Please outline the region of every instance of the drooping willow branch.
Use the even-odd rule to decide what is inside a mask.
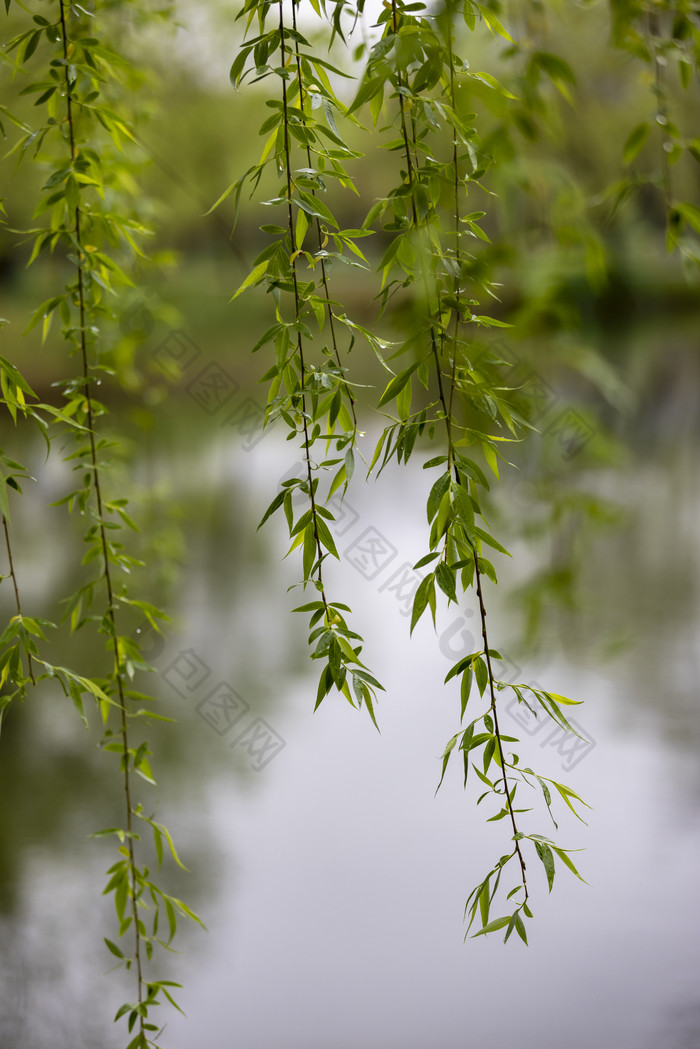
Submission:
[[[134,951],[127,957],[118,944],[105,938],[107,949],[136,974],[136,1000],[123,1004],[114,1020],[128,1016],[129,1049],[147,1049],[158,1026],[149,1020],[149,1010],[164,996],[177,1008],[168,989],[172,981],[147,980],[144,969],[156,942],[168,946],[157,932],[163,909],[166,913],[171,941],[175,933],[178,914],[200,921],[183,902],[166,894],[136,862],[137,820],[151,827],[159,867],[165,840],[175,862],[182,866],[167,828],[146,814],[134,800],[134,774],[153,782],[146,740],[134,748],[128,724],[161,717],[146,709],[130,709],[130,699],[143,694],[131,692],[126,680],[138,670],[148,670],[135,639],[118,635],[117,603],[138,608],[157,630],[155,619],[168,617],[151,603],[129,597],[125,586],[115,587],[116,568],[128,572],[141,563],[126,553],[114,535],[124,524],[137,530],[127,511],[127,498],[105,499],[103,477],[107,468],[101,454],[111,441],[97,433],[97,420],[105,411],[92,394],[100,373],[111,374],[109,367],[89,358],[104,323],[113,324],[117,318],[102,293],[113,294],[115,283],[130,285],[130,279],[102,246],[137,250],[132,234],[145,231],[123,193],[122,183],[133,183],[133,170],[124,154],[123,141],[131,137],[126,117],[104,102],[104,84],[116,87],[125,64],[119,55],[95,37],[101,25],[81,9],[59,0],[54,23],[37,15],[32,28],[11,42],[14,48],[26,41],[23,54],[25,62],[45,38],[53,48],[46,78],[30,85],[48,111],[48,119],[35,133],[24,127],[25,135],[15,148],[25,149],[35,138],[60,141],[56,153],[45,153],[53,169],[43,187],[44,196],[36,214],[49,214],[45,227],[29,231],[34,243],[28,264],[33,264],[47,247],[66,249],[76,277],[34,311],[27,333],[42,320],[42,341],[47,338],[55,315],[60,315],[65,341],[79,357],[79,374],[61,383],[68,403],[60,410],[46,404],[22,409],[36,417],[49,447],[51,440],[37,407],[67,426],[78,442],[78,450],[68,457],[82,476],[82,485],[57,502],[94,519],[84,538],[88,548],[82,563],[99,565],[97,574],[66,600],[72,631],[96,621],[100,632],[106,635],[112,670],[98,681],[41,659],[42,678],[57,678],[88,728],[82,697],[85,692],[96,699],[105,726],[114,707],[120,711],[118,732],[106,726],[100,746],[119,755],[125,813],[124,826],[97,832],[96,836],[117,836],[121,858],[110,869],[106,893],[113,893],[121,938],[133,924]],[[83,614],[103,594],[106,606],[102,617]],[[42,640],[45,621],[24,619],[27,627]],[[142,908],[150,908],[154,926],[147,930]],[[33,393],[16,375],[13,380],[24,395]],[[88,33],[82,15],[93,19]]]
[[[337,339],[333,309],[329,286],[326,262],[324,251],[329,236],[323,231],[320,218],[317,214],[314,219],[320,263],[321,279],[325,300],[325,306],[333,353],[341,376],[344,372]],[[299,45],[296,12],[298,0],[292,0],[292,22],[294,34],[294,57],[296,66],[300,113],[305,123],[305,106],[306,94],[302,71],[302,61]],[[349,384],[345,381],[345,388],[355,429],[357,429],[357,420],[354,395]],[[307,136],[305,147],[309,173],[313,171],[310,141]],[[311,195],[316,198],[316,190],[312,186]]]
[[[452,429],[452,415],[454,403],[460,324],[460,310],[456,307],[461,295],[461,276],[463,268],[460,228],[461,211],[460,204],[460,160],[458,148],[457,105],[455,86],[455,57],[453,43],[453,30],[452,13],[449,6],[446,12],[448,65],[449,73],[449,101],[454,120],[452,149],[454,228],[456,271],[453,278],[453,356],[450,383],[449,404],[445,405],[441,388],[441,396],[445,417],[446,433],[448,445],[448,471],[455,470],[456,483],[461,484],[461,479],[455,465],[455,452]],[[488,639],[485,606],[482,587],[482,575],[475,543],[471,543],[473,555],[476,592],[479,606],[481,629],[488,675],[489,696],[500,761],[501,775],[517,855],[520,867],[524,891],[523,904],[527,903],[529,896],[527,883],[526,862],[522,853],[512,797],[509,788],[506,770],[507,765],[499,723],[494,684],[495,680],[492,664],[491,649]],[[445,545],[445,555],[447,556],[447,542],[448,532]]]
[[[456,142],[457,130],[454,126],[452,161],[454,169],[454,215],[456,242],[455,258],[457,272],[453,284],[455,331],[452,350],[453,354],[452,378],[448,405],[443,382],[442,367],[438,346],[444,345],[445,325],[438,332],[435,317],[441,318],[443,311],[440,288],[437,279],[435,290],[435,312],[430,312],[429,321],[430,342],[438,391],[439,402],[443,415],[447,445],[447,473],[459,488],[468,489],[455,464],[455,450],[452,425],[452,413],[456,366],[458,351],[459,302],[461,295],[458,274],[462,272],[461,247],[459,237],[459,160]],[[526,864],[520,847],[519,832],[513,803],[514,791],[510,790],[506,769],[506,758],[498,718],[491,653],[486,627],[486,612],[479,561],[478,540],[467,532],[467,540],[471,548],[488,680],[489,696],[505,802],[512,828],[515,848],[520,866],[524,895],[520,905],[525,906],[528,898]],[[406,88],[400,72],[397,76],[401,126],[414,229],[420,237],[423,225],[419,218],[416,203],[416,177],[412,155],[417,158],[418,148],[415,117],[411,118],[411,132],[409,136],[404,92]],[[450,28],[447,43],[451,111],[456,115],[454,88],[454,57],[452,45],[452,33]],[[450,575],[454,574],[449,555],[451,522],[446,530],[441,562]],[[432,298],[425,264],[421,268],[427,309]],[[396,31],[399,15],[396,0],[392,0],[393,26]]]
[[[274,363],[264,377],[270,382],[266,422],[282,419],[292,435],[301,437],[304,475],[285,481],[260,523],[283,506],[292,541],[291,550],[302,547],[303,587],[313,586],[319,596],[296,610],[310,613],[308,642],[314,646],[311,657],[322,661],[316,703],[317,707],[334,686],[353,704],[364,704],[376,725],[373,700],[380,685],[359,657],[363,639],[348,627],[343,614],[349,606],[328,599],[323,568],[327,556],[339,557],[329,524],[336,520],[326,501],[352,476],[357,428],[355,401],[338,353],[337,324],[345,325],[353,342],[359,332],[372,344],[375,337],[335,309],[329,290],[325,245],[326,238],[334,240],[337,258],[347,249],[364,260],[354,241],[368,232],[343,229],[321,196],[324,186],[321,174],[330,169],[342,186],[351,183],[340,158],[356,156],[341,140],[330,107],[343,108],[336,100],[326,72],[327,62],[301,49],[309,46],[296,28],[294,13],[291,26],[286,25],[283,2],[278,3],[275,29],[265,31],[270,4],[249,0],[240,14],[247,14],[249,26],[257,13],[261,35],[243,45],[231,68],[231,80],[237,88],[249,70],[249,57],[254,60],[257,79],[274,74],[281,82],[278,98],[267,100],[273,112],[263,127],[270,135],[258,164],[228,188],[217,204],[233,192],[238,196],[249,178],[255,189],[267,164],[273,161],[284,183],[273,202],[285,208],[285,227],[263,225],[262,230],[278,238],[261,251],[236,296],[253,284],[265,282],[275,303],[275,324],[267,330],[254,349],[274,345]],[[312,70],[318,81],[328,123],[324,125],[305,109]],[[320,365],[311,362],[325,320],[331,331],[331,350],[323,346]],[[316,224],[318,251],[308,251],[302,243],[311,220]],[[327,498],[321,499],[319,485],[324,471],[334,471]],[[296,520],[292,496],[302,493],[309,506]],[[301,144],[307,167],[295,170],[293,151]],[[291,296],[291,320],[282,316],[282,295]],[[313,450],[323,443],[334,450],[317,462]],[[312,148],[319,158],[318,170],[311,165]],[[321,145],[321,138],[330,139],[334,153]],[[306,263],[312,276],[300,275],[301,264]],[[279,54],[279,65],[269,65],[274,53]],[[313,279],[318,266],[321,280]]]
[[[45,679],[57,680],[66,696],[70,696],[84,720],[82,695],[86,694],[108,703],[108,697],[96,683],[68,668],[50,663],[40,654],[39,643],[47,641],[46,628],[55,629],[55,624],[49,620],[26,615],[21,600],[10,527],[9,489],[22,496],[22,482],[34,480],[23,465],[0,449],[0,496],[6,549],[16,611],[0,634],[0,679],[4,684],[0,705],[0,723],[13,699],[24,700],[29,683],[35,686]],[[37,396],[22,374],[9,360],[0,356],[0,402],[8,411],[14,423],[31,420],[37,424],[46,444],[47,452],[51,449],[53,433],[48,421],[58,421],[66,430],[82,430],[80,424],[62,410],[38,401]],[[23,656],[28,664],[24,673]]]
[[[392,0],[378,18],[385,31],[372,50],[352,111],[367,102],[377,123],[387,86],[396,100],[398,135],[386,147],[402,156],[401,182],[370,211],[367,221],[389,212],[384,228],[395,235],[380,262],[383,304],[408,287],[420,289],[414,296],[415,326],[393,358],[410,353],[414,360],[390,380],[379,400],[380,409],[395,401],[398,419],[385,428],[377,445],[372,465],[381,461],[379,474],[392,456],[407,462],[418,437],[444,429],[446,449],[423,465],[442,468],[428,495],[429,552],[414,565],[415,571],[431,566],[416,587],[411,620],[411,632],[429,606],[435,622],[437,588],[452,602],[473,585],[478,601],[483,648],[458,660],[445,679],[461,676],[461,720],[465,713],[474,679],[489,707],[449,741],[443,755],[442,781],[451,755],[458,743],[464,759],[465,782],[471,768],[487,788],[479,800],[492,794],[502,805],[491,820],[507,819],[512,831],[512,847],[468,897],[469,930],[478,912],[481,918],[480,934],[506,928],[506,940],[514,930],[527,943],[523,918],[532,916],[522,840],[531,840],[552,884],[555,853],[577,874],[566,852],[539,835],[523,833],[514,801],[519,782],[540,787],[550,815],[551,794],[546,779],[519,765],[519,756],[507,754],[499,719],[497,693],[511,686],[522,703],[528,686],[508,685],[497,679],[492,661],[503,657],[489,645],[483,577],[497,581],[494,566],[482,555],[482,543],[508,553],[476,518],[485,521],[478,494],[490,486],[476,458],[465,453],[464,446],[481,448],[487,464],[498,479],[497,442],[516,438],[516,427],[508,393],[494,373],[488,348],[461,335],[462,322],[476,330],[505,322],[474,312],[477,301],[461,286],[475,257],[466,255],[461,245],[462,229],[480,241],[489,241],[478,223],[484,212],[461,215],[460,196],[483,177],[490,163],[479,153],[477,129],[464,124],[455,97],[456,60],[453,48],[450,7],[439,16],[449,22],[445,40],[433,29],[432,16],[416,14],[411,5]],[[511,914],[491,920],[490,912],[505,866],[515,858],[519,881],[507,895],[515,907]],[[559,708],[566,698],[530,689],[535,701],[565,732],[571,728]],[[430,372],[437,392],[431,402],[411,409],[415,376],[430,396]],[[438,161],[441,127],[451,136],[449,160]],[[445,246],[441,214],[447,210],[450,220],[448,237],[455,248]],[[457,145],[461,142],[472,166],[471,174],[460,175],[464,160]],[[561,797],[572,809],[570,788],[554,783]],[[469,426],[456,420],[457,402],[470,417]],[[484,432],[478,417],[489,427],[500,426],[509,436]],[[479,4],[466,4],[470,12],[487,12]],[[494,780],[488,776],[492,762],[497,768]],[[479,750],[482,758],[481,768],[473,761]],[[493,295],[483,276],[478,283]],[[442,365],[448,353],[452,356],[449,368]]]
[[[136,607],[151,620],[168,617],[148,602],[131,598],[123,585],[116,590],[114,572],[117,566],[127,572],[139,564],[113,536],[121,526],[109,518],[111,514],[133,529],[126,498],[105,499],[102,478],[107,467],[100,457],[109,440],[97,434],[97,419],[105,410],[92,395],[98,374],[111,372],[98,361],[91,365],[92,339],[117,318],[107,302],[116,284],[131,284],[130,279],[102,247],[135,251],[134,232],[146,232],[123,194],[123,185],[133,183],[133,172],[122,145],[130,136],[127,118],[104,101],[106,83],[118,90],[127,62],[96,37],[102,25],[93,14],[61,0],[52,8],[55,20],[38,15],[8,44],[7,52],[17,51],[17,73],[36,54],[48,51],[43,72],[28,87],[36,98],[37,128],[9,115],[22,134],[10,151],[24,158],[32,145],[50,168],[35,215],[43,217],[39,226],[26,232],[32,245],[28,266],[34,265],[44,251],[63,253],[75,268],[75,277],[34,310],[25,335],[41,323],[43,344],[57,315],[63,324],[63,340],[79,356],[79,374],[60,383],[67,401],[63,408],[37,403],[35,394],[12,363],[1,357],[2,401],[16,423],[18,416],[34,418],[50,452],[55,434],[46,421],[59,422],[61,434],[70,433],[79,445],[68,458],[82,477],[80,486],[58,501],[94,519],[84,538],[88,548],[82,564],[97,563],[99,572],[66,600],[72,631],[94,621],[107,637],[112,670],[97,680],[41,658],[37,645],[53,623],[23,615],[16,590],[18,612],[2,633],[0,659],[1,678],[15,686],[15,696],[24,697],[28,681],[57,680],[88,729],[83,696],[95,699],[105,725],[114,706],[119,709],[119,731],[105,727],[100,746],[119,755],[125,811],[125,826],[96,833],[119,838],[120,860],[110,868],[106,893],[113,893],[121,938],[133,923],[134,951],[128,958],[118,944],[104,938],[108,948],[129,970],[134,964],[137,980],[136,1001],[124,1003],[114,1019],[128,1016],[129,1049],[147,1049],[158,1026],[149,1021],[149,1008],[158,1004],[161,995],[171,1001],[170,981],[146,980],[143,961],[151,958],[154,943],[168,944],[158,936],[158,920],[165,909],[171,940],[180,914],[198,920],[185,903],[165,894],[136,862],[137,819],[151,828],[159,867],[165,840],[176,863],[180,862],[168,831],[134,803],[133,773],[152,781],[147,741],[133,748],[128,724],[161,716],[144,709],[129,709],[129,699],[142,694],[130,692],[126,677],[146,668],[137,641],[117,635],[117,602]],[[28,476],[22,466],[0,453],[6,483],[21,492],[18,479]],[[83,614],[103,592],[106,608],[102,616]],[[141,907],[151,909],[154,930],[147,930]],[[30,677],[23,675],[21,653],[29,657]],[[11,576],[17,582],[10,547]],[[9,691],[0,700],[2,709],[7,705]]]
[[[653,89],[656,102],[656,121],[659,127],[662,182],[662,190],[667,219],[670,224],[673,199],[669,153],[672,148],[672,137],[669,130],[669,118],[668,93],[666,88],[664,67],[666,60],[659,42],[658,12],[653,12],[648,5],[645,12],[645,33],[653,67]],[[675,136],[679,134],[676,129]]]
[[[311,524],[317,557],[315,569],[318,587],[324,607],[326,622],[330,623],[331,618],[324,588],[322,571],[323,553],[318,524],[319,515],[316,506],[314,481],[311,459],[311,446],[308,424],[306,381],[307,372],[304,356],[304,342],[301,328],[302,308],[297,271],[298,250],[295,237],[291,151],[289,133],[289,112],[285,71],[290,63],[286,45],[283,0],[279,0],[279,23],[281,67],[283,71],[281,82],[283,114],[284,154],[288,219],[288,232],[291,250],[290,262],[293,287],[297,350],[299,356],[301,419],[303,434],[303,447],[307,477],[309,498],[311,506]],[[300,106],[303,113],[302,82],[299,76]]]
[[[136,971],[138,1024],[141,1041],[146,1042],[144,999],[145,985],[142,968],[142,935],[137,903],[139,894],[132,819],[133,812],[129,737],[127,719],[127,702],[123,680],[124,671],[122,656],[119,649],[111,568],[111,551],[107,538],[101,486],[100,466],[96,446],[96,430],[91,388],[94,379],[88,357],[84,266],[86,255],[81,226],[81,207],[79,199],[73,210],[74,220],[74,237],[77,250],[77,293],[79,320],[79,344],[82,368],[82,387],[84,399],[84,413],[88,432],[90,472],[95,500],[95,513],[103,566],[102,573],[106,595],[106,620],[114,658],[114,681],[118,698],[122,752],[121,770],[123,777],[125,812],[126,848],[128,853],[131,911],[133,922],[134,956]],[[76,132],[70,72],[69,49],[71,45],[66,24],[66,0],[59,0],[63,51],[66,116],[69,137],[71,169],[75,169],[77,157]]]

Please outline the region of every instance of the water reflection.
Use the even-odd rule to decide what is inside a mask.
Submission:
[[[424,553],[422,514],[409,515],[430,480],[419,469],[390,472],[381,490],[360,481],[349,492],[340,563],[327,573],[332,593],[350,604],[367,640],[366,657],[386,685],[379,738],[365,715],[330,697],[312,717],[315,682],[306,657],[304,625],[287,614],[300,600],[293,563],[279,560],[286,543],[281,521],[254,531],[274,484],[288,468],[287,449],[272,438],[246,453],[225,435],[196,446],[170,432],[145,466],[151,487],[168,481],[173,503],[185,502],[185,564],[175,592],[176,619],[165,643],[147,639],[156,671],[148,683],[179,724],[151,730],[160,786],[147,797],[176,834],[192,875],[166,874],[170,888],[200,911],[211,932],[185,932],[182,958],[165,959],[158,971],[183,982],[188,1022],[170,1014],[163,1044],[184,1049],[196,1032],[209,1049],[422,1049],[426,1046],[543,1049],[586,1049],[596,1042],[622,1049],[685,1049],[697,1043],[698,912],[693,906],[699,854],[696,813],[698,722],[693,686],[698,659],[697,486],[679,490],[678,478],[655,465],[605,482],[629,512],[624,531],[602,535],[581,579],[584,609],[564,617],[568,661],[552,634],[549,651],[513,656],[524,676],[589,701],[580,716],[595,745],[574,768],[562,750],[531,739],[531,761],[568,780],[594,807],[590,829],[562,821],[562,843],[587,849],[581,860],[590,888],[561,872],[551,899],[533,871],[536,916],[529,953],[479,941],[463,946],[460,919],[465,896],[504,843],[499,824],[481,825],[454,774],[434,800],[439,753],[456,727],[454,692],[440,685],[450,661],[475,631],[472,608],[440,614],[437,642],[426,622],[410,643],[401,573]],[[100,940],[111,928],[111,903],[99,897],[104,871],[114,859],[108,843],[85,840],[90,831],[121,819],[110,758],[88,744],[77,718],[67,720],[56,696],[45,690],[12,714],[3,730],[0,827],[3,1017],[0,1045],[53,1049],[120,1045],[110,1020],[129,989],[109,969]],[[72,525],[57,520],[51,551],[27,584],[48,605],[73,586],[59,552],[73,541]],[[622,622],[636,643],[613,664],[601,666],[587,638],[618,630]],[[492,635],[518,633],[503,593],[491,604]],[[262,723],[284,743],[274,753],[244,736]],[[506,488],[502,516],[523,513]]]

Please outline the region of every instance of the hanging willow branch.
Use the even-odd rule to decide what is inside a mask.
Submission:
[[[332,174],[341,186],[351,185],[344,161],[357,155],[345,145],[336,130],[332,110],[345,111],[333,91],[327,72],[339,72],[325,60],[314,55],[305,37],[297,30],[294,12],[291,27],[286,24],[283,3],[279,0],[276,28],[265,31],[269,5],[251,0],[242,10],[250,25],[257,14],[261,35],[242,47],[231,68],[231,81],[237,88],[253,66],[258,80],[274,74],[280,82],[279,98],[267,100],[274,113],[263,125],[269,136],[258,164],[228,188],[215,206],[232,194],[239,198],[244,183],[250,180],[255,189],[270,162],[284,181],[277,197],[266,203],[284,206],[286,228],[263,225],[263,232],[277,236],[261,253],[233,298],[254,284],[266,283],[275,303],[275,322],[256,344],[255,352],[268,345],[274,346],[274,363],[263,377],[270,382],[266,422],[280,419],[301,442],[304,465],[303,476],[286,480],[261,519],[261,525],[281,506],[284,510],[292,543],[290,551],[302,547],[303,588],[313,588],[319,596],[296,610],[309,613],[309,644],[313,645],[312,658],[322,661],[315,706],[335,688],[352,704],[365,705],[375,725],[374,701],[381,686],[360,658],[362,637],[350,629],[342,613],[350,611],[348,605],[328,599],[323,569],[327,556],[339,557],[331,529],[335,516],[325,503],[340,487],[346,487],[354,468],[357,427],[354,397],[338,353],[337,324],[349,330],[352,345],[358,333],[377,347],[375,336],[336,311],[329,293],[328,265],[332,256],[342,261],[347,251],[366,262],[355,240],[368,235],[366,230],[343,230],[323,198],[324,174]],[[324,109],[325,123],[304,108],[312,76]],[[316,226],[317,251],[306,250],[303,242],[311,221]],[[328,323],[332,343],[311,357],[321,338],[324,323]],[[301,492],[309,507],[295,521],[293,498]],[[316,463],[313,450],[322,442],[336,453]],[[296,170],[293,157],[295,142],[300,143],[307,166]],[[324,472],[333,473],[327,496],[321,501],[320,484]],[[283,316],[284,295],[291,296],[291,321]],[[269,64],[279,48],[279,67]],[[333,241],[335,252],[325,250],[325,241]],[[310,274],[300,275],[300,265],[306,264]]]
[[[442,591],[449,603],[462,601],[471,587],[475,590],[484,648],[459,660],[445,678],[461,677],[461,715],[463,720],[474,680],[489,705],[469,725],[451,738],[443,755],[442,777],[455,747],[463,753],[465,779],[472,768],[486,789],[479,801],[490,794],[500,807],[491,820],[507,819],[511,832],[510,848],[468,898],[469,931],[478,913],[481,934],[505,928],[506,940],[514,930],[527,942],[523,916],[532,917],[523,842],[528,837],[544,866],[551,887],[555,853],[577,874],[567,854],[541,836],[523,833],[514,800],[519,782],[532,786],[531,777],[540,785],[548,812],[552,798],[545,782],[506,750],[515,739],[502,733],[496,694],[509,686],[498,680],[493,665],[501,655],[490,646],[486,622],[485,577],[497,582],[495,567],[482,554],[483,543],[507,553],[490,532],[480,505],[479,490],[490,486],[474,452],[479,451],[498,479],[498,442],[517,439],[518,430],[509,396],[496,376],[489,347],[462,335],[461,326],[469,323],[473,332],[505,322],[476,312],[478,289],[468,290],[470,257],[461,246],[462,229],[477,240],[489,242],[479,222],[484,212],[461,213],[460,198],[479,184],[490,164],[479,152],[477,131],[462,120],[455,93],[456,68],[467,69],[454,53],[452,20],[456,11],[448,7],[441,17],[448,30],[441,36],[434,27],[432,18],[415,13],[410,6],[392,0],[378,20],[384,27],[382,38],[372,49],[363,81],[350,111],[368,103],[376,123],[388,98],[395,101],[399,140],[392,139],[387,148],[402,155],[401,180],[370,213],[372,221],[383,215],[386,230],[395,234],[379,265],[383,306],[414,288],[409,307],[415,312],[414,330],[394,356],[409,355],[414,360],[390,381],[379,399],[379,408],[395,403],[398,420],[384,429],[372,460],[383,468],[393,456],[405,463],[419,441],[441,427],[447,449],[423,465],[442,468],[426,502],[430,533],[429,552],[413,567],[426,571],[415,591],[411,631],[429,606],[435,621],[437,591]],[[515,910],[494,920],[490,913],[505,866],[515,858],[519,879],[507,894]],[[569,727],[560,707],[569,701],[551,693],[535,692],[535,700],[558,725]],[[458,409],[506,430],[504,435],[458,422]],[[446,162],[437,160],[443,125],[451,141]],[[567,804],[577,795],[561,785],[555,786]],[[443,214],[454,249],[444,243]],[[526,686],[512,686],[522,703]],[[432,370],[434,397],[426,401],[421,385],[430,396]],[[462,178],[459,172],[466,162],[472,170]]]
[[[79,359],[79,373],[62,384],[67,402],[62,409],[31,403],[34,393],[8,362],[2,361],[3,399],[12,414],[32,416],[40,426],[50,451],[53,435],[44,417],[68,427],[78,446],[68,458],[80,476],[80,485],[58,502],[92,519],[85,535],[83,565],[97,565],[97,574],[66,601],[73,631],[94,623],[106,638],[110,670],[98,681],[38,657],[37,640],[45,640],[44,627],[54,625],[18,614],[3,635],[2,643],[11,645],[0,657],[24,689],[18,662],[20,642],[29,659],[30,679],[35,680],[31,662],[42,670],[35,679],[57,679],[88,728],[83,696],[95,698],[105,727],[101,747],[118,755],[124,803],[124,826],[97,833],[118,837],[120,859],[110,868],[106,893],[113,893],[120,938],[129,932],[133,948],[125,953],[116,941],[105,938],[107,947],[135,977],[134,998],[119,1009],[115,1018],[128,1017],[129,1049],[147,1049],[158,1026],[150,1021],[149,1010],[170,994],[171,981],[149,980],[145,971],[156,943],[167,945],[175,934],[178,914],[199,920],[185,904],[163,892],[137,857],[138,825],[150,827],[159,867],[166,841],[175,862],[181,865],[168,830],[148,816],[135,800],[134,775],[153,782],[147,741],[134,745],[132,726],[161,715],[134,708],[129,682],[136,670],[148,668],[134,639],[118,634],[118,606],[137,607],[155,627],[155,619],[168,618],[150,603],[130,597],[124,584],[117,584],[117,573],[128,573],[139,564],[119,541],[121,527],[137,528],[129,516],[126,498],[105,498],[105,449],[112,446],[99,421],[107,413],[93,391],[112,370],[106,365],[102,331],[117,320],[108,300],[117,286],[132,284],[116,259],[135,248],[134,233],[144,232],[121,188],[134,180],[122,143],[131,138],[128,119],[103,101],[105,83],[119,96],[119,78],[127,63],[99,39],[102,21],[65,0],[57,0],[54,20],[36,15],[30,28],[11,41],[7,51],[18,51],[18,70],[36,54],[47,52],[43,78],[28,85],[47,115],[34,130],[15,119],[23,134],[11,152],[42,148],[42,160],[51,166],[36,211],[46,224],[28,231],[32,247],[28,265],[33,265],[47,249],[63,256],[74,268],[74,279],[35,310],[26,333],[41,323],[42,341],[48,339],[54,319],[61,317],[64,343]],[[161,913],[168,922],[169,940],[158,938]],[[109,717],[117,708],[118,729],[109,728]],[[97,602],[105,606],[101,615],[89,614]],[[150,910],[151,928],[145,923]]]

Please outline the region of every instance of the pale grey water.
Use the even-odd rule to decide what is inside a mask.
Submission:
[[[174,829],[193,876],[178,878],[174,890],[194,905],[210,929],[184,936],[169,975],[186,985],[180,996],[187,1020],[169,1011],[161,1044],[169,1049],[386,1049],[581,1049],[690,1049],[700,1046],[700,909],[696,898],[700,865],[697,680],[699,635],[696,456],[676,478],[655,465],[611,486],[635,511],[636,524],[621,540],[601,539],[591,571],[602,619],[630,628],[638,643],[615,662],[601,664],[584,637],[568,639],[575,661],[552,649],[523,664],[523,677],[587,702],[575,715],[595,745],[567,772],[565,755],[538,734],[520,752],[541,770],[572,785],[592,806],[588,827],[562,814],[558,835],[541,818],[529,828],[583,851],[576,858],[589,886],[560,868],[550,897],[541,870],[532,868],[535,920],[529,924],[530,947],[493,938],[463,941],[462,909],[468,892],[505,848],[503,823],[485,825],[454,768],[435,799],[440,752],[459,724],[457,695],[441,683],[450,664],[426,621],[412,638],[391,581],[393,572],[425,552],[421,495],[429,479],[418,469],[391,472],[386,486],[352,485],[339,564],[329,576],[333,597],[351,604],[369,663],[388,689],[378,709],[382,736],[340,697],[329,697],[314,716],[315,666],[307,661],[303,618],[286,614],[302,597],[284,592],[297,573],[278,557],[286,550],[281,520],[255,535],[252,529],[293,458],[270,437],[247,454],[221,438],[198,463],[162,467],[198,512],[188,534],[189,566],[181,593],[178,632],[157,656],[159,694],[185,727],[163,737],[156,811]],[[33,743],[14,767],[9,804],[19,813],[2,853],[6,940],[2,1047],[122,1046],[110,1018],[124,997],[100,939],[111,934],[111,904],[99,898],[105,869],[114,859],[109,846],[84,840],[96,826],[94,790],[111,790],[99,753],[82,768],[85,739],[54,714],[49,732],[27,711]],[[251,707],[241,725],[260,715],[286,745],[261,771],[251,771],[251,756],[197,716],[196,701],[176,697],[167,671],[185,648],[209,668],[208,685],[222,679]],[[350,563],[354,541],[373,526],[397,551],[391,563],[367,580]],[[492,645],[510,619],[501,602],[489,615]],[[48,791],[60,768],[69,785],[44,817]],[[438,621],[438,634],[455,622],[454,611]]]

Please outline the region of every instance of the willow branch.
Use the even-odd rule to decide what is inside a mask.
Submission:
[[[95,497],[99,536],[104,567],[103,574],[107,595],[107,618],[114,656],[114,674],[120,709],[120,733],[123,751],[123,765],[126,817],[126,844],[129,860],[131,891],[131,905],[134,928],[134,958],[136,963],[138,1000],[139,1007],[143,1002],[143,980],[141,954],[141,936],[137,900],[135,853],[132,832],[132,809],[126,703],[122,678],[121,661],[118,644],[113,589],[110,565],[110,551],[107,539],[101,490],[99,465],[95,437],[95,416],[90,387],[92,379],[88,356],[86,320],[86,302],[84,273],[85,255],[81,225],[81,210],[78,202],[74,209],[74,236],[78,248],[77,279],[77,291],[79,307],[79,341],[85,402],[85,409],[89,441],[92,482]],[[68,131],[72,166],[76,164],[77,152],[71,83],[69,77],[69,41],[66,23],[65,0],[60,0]],[[142,1039],[145,1040],[144,1016],[139,1008],[139,1029]]]
[[[525,860],[521,850],[518,830],[506,772],[506,763],[498,718],[494,683],[495,679],[491,661],[486,622],[486,609],[483,595],[482,578],[475,542],[468,538],[474,560],[476,586],[488,676],[490,703],[493,719],[506,806],[514,834],[515,851],[518,857],[525,896],[523,902],[528,900],[528,892]],[[450,473],[454,470],[456,482],[461,483],[459,473],[455,466],[454,442],[452,430],[452,408],[455,384],[456,362],[456,347],[453,355],[452,378],[448,405],[444,387],[434,320],[431,310],[430,332],[432,353],[435,365],[439,399],[444,417],[448,447],[448,461]],[[419,228],[419,220],[415,199],[415,170],[411,152],[403,93],[399,91],[401,125],[411,200],[411,204],[414,227]],[[459,191],[458,156],[455,131],[452,156],[454,172],[456,259],[458,270],[461,266],[461,252],[459,240]],[[454,69],[452,35],[450,30],[449,37],[451,105],[455,112]],[[396,0],[392,0],[395,30],[398,16]],[[415,127],[412,123],[412,136],[414,150],[417,146]],[[426,287],[426,296],[429,301],[425,268],[421,266]],[[403,86],[400,73],[397,75],[399,87]],[[455,338],[459,321],[456,315],[455,328]],[[444,554],[447,560],[448,545],[446,541]],[[438,306],[440,300],[438,289]]]
[[[321,256],[320,260],[326,312],[328,320],[333,352],[341,374],[350,405],[355,431],[357,427],[357,421],[355,403],[355,398],[349,385],[345,378],[336,336],[334,317],[329,289],[325,259]],[[304,109],[305,97],[298,40],[295,35],[294,46],[294,51],[299,92],[299,102],[302,119],[305,120]],[[315,226],[319,252],[323,251],[323,243],[324,239],[319,216],[315,216]],[[296,13],[297,0],[292,1],[292,20],[295,33],[297,28]],[[308,167],[312,168],[311,150],[307,139],[306,146],[306,152]],[[311,194],[316,197],[315,191],[312,187]]]
[[[295,320],[299,322],[301,315],[301,302],[296,269],[296,256],[295,229],[292,203],[293,195],[293,185],[291,163],[291,149],[289,137],[289,111],[285,71],[288,61],[284,21],[283,0],[279,0],[279,15],[284,133],[284,148],[289,230],[294,298]],[[297,329],[297,348],[300,366],[301,408],[303,433],[304,453],[312,516],[312,523],[317,554],[317,563],[316,576],[325,612],[327,625],[331,619],[324,587],[322,567],[323,551],[317,523],[317,508],[315,499],[308,424],[306,392],[306,368],[302,333]]]

